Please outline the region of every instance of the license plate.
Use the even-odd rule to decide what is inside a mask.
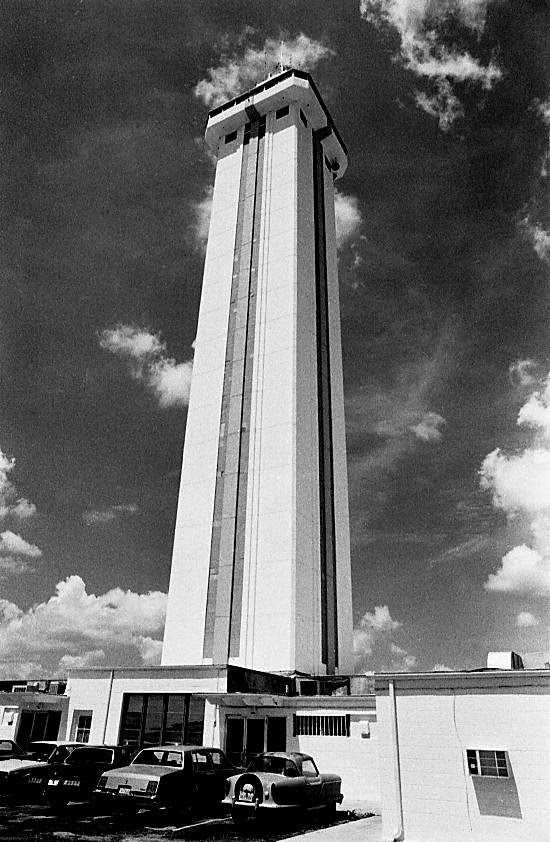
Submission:
[[[242,791],[239,795],[239,799],[237,800],[250,803],[254,801],[254,792]]]
[[[48,781],[48,785],[51,786],[56,786],[59,784],[59,780],[49,779]]]
[[[118,790],[118,794],[121,795],[130,795],[131,791],[131,790],[130,786],[119,786]]]

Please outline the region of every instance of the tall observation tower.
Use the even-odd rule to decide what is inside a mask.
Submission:
[[[206,256],[177,515],[162,664],[235,664],[253,669],[328,674],[350,671],[352,630],[348,501],[333,183],[346,169],[346,149],[310,75],[290,68],[210,112],[205,139],[218,158]]]

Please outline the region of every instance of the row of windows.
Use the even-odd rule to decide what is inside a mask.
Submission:
[[[275,116],[277,120],[281,119],[289,114],[289,105],[286,105],[275,111]],[[225,135],[225,145],[234,142],[237,138],[238,134],[237,129]],[[258,133],[261,138],[265,133],[266,115],[262,115],[259,120],[259,131]],[[249,122],[245,124],[244,131],[244,143],[246,144],[249,140],[251,132],[251,123]],[[302,110],[300,108],[299,115],[304,126],[308,127],[308,122]]]
[[[350,736],[350,714],[346,715],[294,715],[294,736]]]

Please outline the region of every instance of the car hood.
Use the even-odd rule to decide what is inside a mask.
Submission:
[[[46,761],[42,762],[26,759],[11,758],[11,759],[0,761],[0,773],[11,772],[20,769],[36,767],[42,767],[46,765]]]

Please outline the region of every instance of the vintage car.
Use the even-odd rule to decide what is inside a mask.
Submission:
[[[6,760],[0,760],[0,794],[24,797],[28,795],[27,781],[34,770],[39,770],[50,762],[59,762],[64,759],[77,743],[65,741],[40,741],[31,743],[26,753]]]
[[[272,809],[283,811],[300,809],[323,808],[331,815],[335,812],[337,804],[342,802],[341,785],[341,778],[334,774],[320,774],[311,756],[297,752],[286,753],[280,752],[267,752],[256,757],[250,764],[245,773],[228,778],[226,796],[223,803],[229,807],[234,822],[239,825],[251,817],[265,815]]]
[[[106,771],[124,765],[128,762],[132,754],[129,749],[116,746],[94,745],[81,745],[73,749],[62,762],[49,763],[42,769],[33,771],[30,777],[30,783],[36,778],[41,778],[43,796],[54,809],[63,808],[69,801],[81,801],[90,799],[100,777]]]
[[[187,812],[196,806],[202,807],[221,803],[226,787],[226,779],[237,771],[222,752],[218,748],[178,745],[167,745],[142,749],[128,766],[104,773],[98,783],[95,795],[111,802],[119,807],[124,803],[129,807],[152,806],[173,807]]]

